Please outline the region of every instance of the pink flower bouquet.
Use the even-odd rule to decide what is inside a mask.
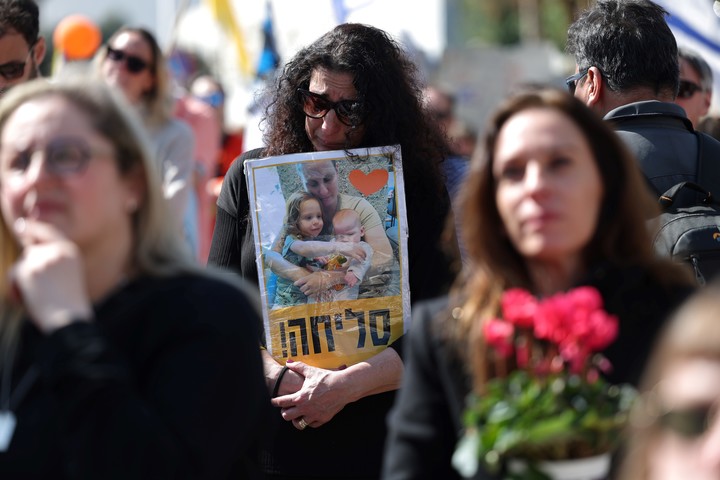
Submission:
[[[470,394],[464,417],[466,430],[453,455],[453,464],[464,476],[472,476],[481,464],[490,472],[498,472],[508,459],[520,459],[530,463],[551,460],[563,460],[589,457],[612,451],[616,447],[620,432],[625,425],[636,393],[632,387],[611,385],[603,379],[600,373],[610,368],[609,362],[598,353],[614,341],[618,332],[618,319],[604,311],[602,298],[597,290],[591,287],[581,287],[539,301],[525,290],[512,289],[505,292],[501,300],[502,318],[488,320],[483,326],[484,339],[495,362],[495,376],[487,382],[482,395]],[[507,365],[516,365],[509,373]]]

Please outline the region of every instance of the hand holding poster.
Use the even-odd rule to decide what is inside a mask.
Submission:
[[[409,325],[409,293],[407,269],[407,228],[400,146],[375,147],[377,148],[305,153],[272,157],[246,161],[245,166],[254,232],[267,350],[282,365],[289,357],[317,367],[332,369],[354,364],[377,354],[406,332]]]

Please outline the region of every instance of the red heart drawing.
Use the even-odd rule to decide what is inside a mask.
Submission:
[[[353,170],[350,172],[348,177],[351,184],[359,191],[365,195],[368,196],[378,191],[387,184],[388,178],[388,170],[376,169],[367,174],[359,170]]]

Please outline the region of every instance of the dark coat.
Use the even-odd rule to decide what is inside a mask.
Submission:
[[[406,349],[406,366],[401,389],[389,418],[389,432],[384,459],[383,480],[414,479],[460,479],[459,474],[451,467],[450,460],[457,442],[463,433],[462,417],[466,396],[471,392],[471,377],[453,345],[447,341],[442,333],[444,322],[452,321],[447,298],[442,298],[429,302],[424,302],[414,311],[413,324]],[[602,294],[607,312],[619,316],[620,331],[617,340],[603,352],[614,367],[607,379],[614,383],[631,383],[636,385],[656,337],[669,313],[693,291],[688,285],[662,286],[647,272],[633,268],[597,268],[589,279],[581,284],[595,286]],[[481,470],[475,478],[493,478]]]
[[[621,106],[607,113],[604,119],[609,121],[636,158],[642,171],[651,185],[656,195],[660,195],[676,184],[685,181],[694,182],[713,192],[720,192],[720,178],[700,174],[698,166],[698,145],[702,142],[702,156],[705,161],[718,161],[720,157],[720,142],[704,133],[695,133],[691,123],[687,118],[683,109],[675,104],[656,101],[643,101]]]
[[[243,293],[226,282],[197,275],[184,275],[171,278],[139,278],[122,287],[96,306],[94,322],[76,322],[45,337],[28,321],[22,325],[19,350],[13,363],[11,409],[17,417],[17,427],[7,452],[0,452],[0,476],[3,480],[62,479],[218,479],[258,478],[255,448],[264,431],[270,409],[254,327],[258,313]]]

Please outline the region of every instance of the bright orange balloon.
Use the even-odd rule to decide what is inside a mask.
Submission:
[[[54,31],[53,36],[54,47],[62,52],[66,60],[78,60],[89,59],[95,52],[100,45],[102,40],[100,29],[93,21],[83,15],[78,14],[74,14],[65,17],[58,23]]]

